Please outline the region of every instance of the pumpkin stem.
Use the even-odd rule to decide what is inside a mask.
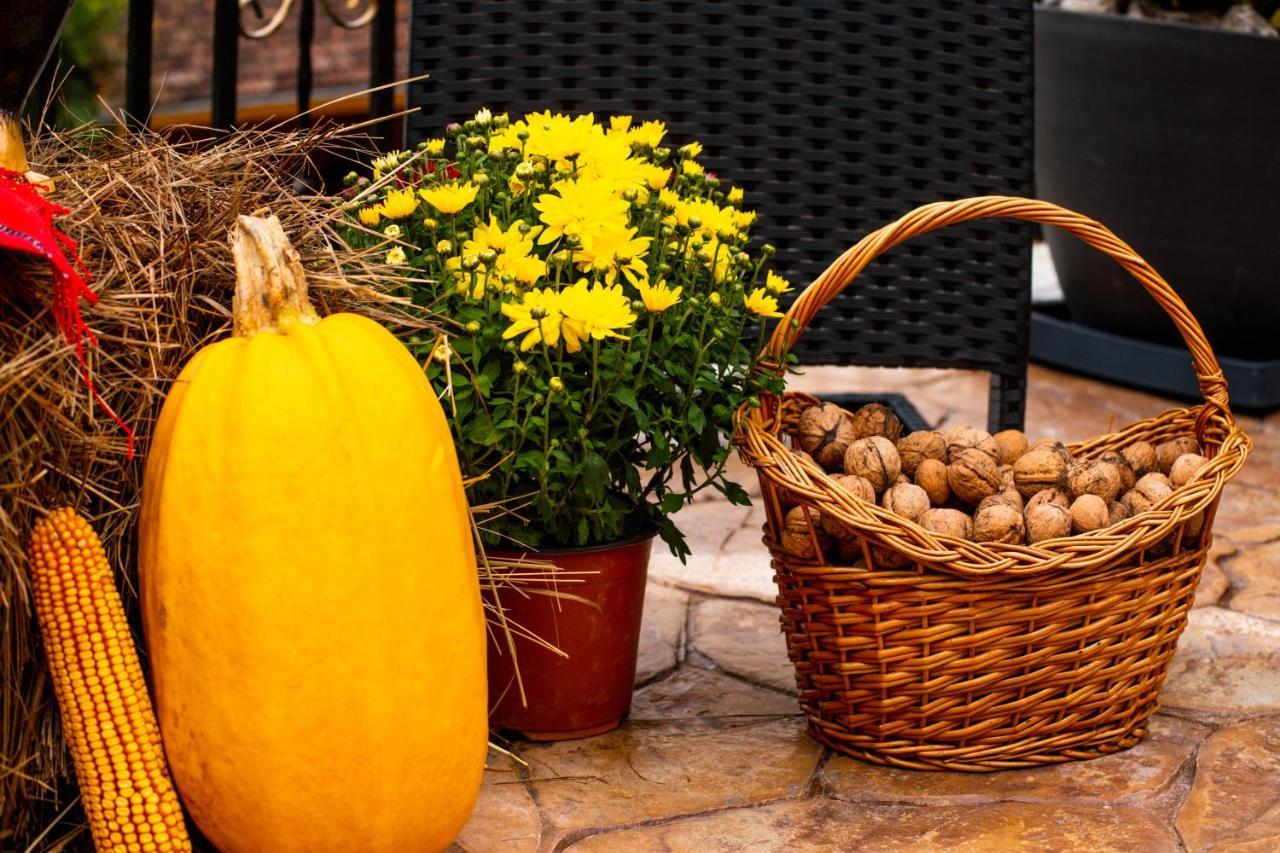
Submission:
[[[21,133],[16,117],[0,111],[0,169],[6,169],[24,175],[28,172],[29,168]]]
[[[320,318],[308,300],[305,275],[299,256],[285,234],[277,217],[273,215],[266,218],[240,215],[231,233],[231,245],[235,260],[237,278],[233,304],[234,335],[248,337],[263,331],[276,331],[286,324],[298,321],[313,326]]]

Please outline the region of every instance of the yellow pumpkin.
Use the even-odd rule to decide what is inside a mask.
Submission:
[[[231,239],[237,266],[233,337],[208,345],[193,357],[171,389],[155,430],[144,481],[139,554],[143,612],[161,731],[177,789],[197,825],[222,851],[416,851],[444,849],[465,824],[479,790],[487,743],[484,623],[468,517],[459,469],[444,414],[418,364],[387,330],[367,318],[339,313],[320,320],[308,301],[301,264],[276,219],[241,217]]]

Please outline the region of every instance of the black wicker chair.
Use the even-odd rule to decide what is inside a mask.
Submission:
[[[801,285],[865,233],[924,202],[984,194],[1030,194],[1032,187],[1032,10],[1030,0],[895,0],[891,2],[742,2],[661,0],[433,2],[413,0],[409,70],[431,77],[410,87],[409,104],[422,109],[408,121],[410,142],[438,133],[442,124],[467,117],[483,105],[515,114],[548,107],[568,111],[624,112],[666,120],[675,139],[699,137],[705,145],[704,163],[746,189],[749,203],[763,213],[756,235],[779,246],[778,268]],[[1021,426],[1024,411],[1030,306],[1030,229],[1019,224],[983,223],[916,240],[890,254],[823,313],[798,350],[802,362],[981,369],[991,372],[990,428]]]

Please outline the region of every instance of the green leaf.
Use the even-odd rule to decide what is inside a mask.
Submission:
[[[615,389],[612,394],[613,398],[634,411],[640,412],[640,407],[635,392],[629,387],[622,386]]]

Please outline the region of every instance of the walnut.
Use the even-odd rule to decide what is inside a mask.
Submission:
[[[935,459],[945,463],[947,455],[946,443],[942,436],[934,431],[918,430],[898,440],[896,447],[899,453],[902,471],[913,477],[922,461],[926,459]]]
[[[948,485],[952,493],[961,500],[971,505],[976,505],[985,497],[997,492],[1002,484],[998,468],[992,456],[976,448],[959,449],[948,468]]]
[[[1121,488],[1121,474],[1112,463],[1101,460],[1085,460],[1068,468],[1068,489],[1073,497],[1089,494],[1097,495],[1107,502],[1115,499]]]
[[[1071,528],[1074,533],[1084,533],[1108,526],[1110,522],[1110,515],[1107,501],[1095,494],[1088,493],[1080,496],[1071,504],[1070,511]]]
[[[998,466],[1001,479],[1001,491],[1016,490],[1016,486],[1014,478],[1014,470],[1012,464]]]
[[[899,473],[891,485],[890,488],[897,485],[911,485],[912,483],[911,478],[904,473]]]
[[[882,502],[883,507],[900,516],[915,521],[926,511],[930,508],[929,498],[925,490],[917,485],[909,484],[901,484],[890,487],[883,495]]]
[[[1162,473],[1169,474],[1171,467],[1178,457],[1187,454],[1199,454],[1200,449],[1195,439],[1188,436],[1182,436],[1160,444],[1155,447],[1156,469]]]
[[[825,469],[839,468],[848,445],[857,437],[846,413],[832,402],[808,407],[800,415],[797,437],[802,448],[812,456]]]
[[[1049,449],[1061,456],[1068,468],[1074,460],[1072,454],[1062,442],[1053,438],[1047,437],[1038,440],[1030,445],[1028,452],[1038,450]]]
[[[964,426],[954,428],[944,431],[943,436],[947,444],[948,462],[954,462],[960,452],[966,449],[977,449],[985,453],[994,460],[996,459],[996,445],[990,433],[973,427]]]
[[[1002,465],[1011,465],[1029,449],[1028,441],[1022,430],[1010,429],[1001,431],[992,436],[995,445],[997,461]]]
[[[975,514],[980,514],[988,507],[998,504],[1012,506],[1020,512],[1022,511],[1022,497],[1015,492],[1000,492],[993,495],[983,498],[977,506]]]
[[[1108,507],[1108,526],[1116,524],[1130,517],[1131,511],[1128,504],[1121,500],[1117,500],[1110,503]]]
[[[993,497],[999,497],[1003,498],[1008,502],[1016,506],[1021,510],[1024,506],[1025,502],[1021,494],[1016,489],[1010,488],[1004,488]]]
[[[1136,482],[1136,475],[1129,461],[1120,453],[1113,451],[1109,451],[1100,456],[1098,460],[1108,462],[1114,466],[1120,478],[1120,493],[1124,493],[1131,489]]]
[[[1156,504],[1172,493],[1172,487],[1167,477],[1160,473],[1153,472],[1145,475],[1138,480],[1133,490],[1126,493],[1122,499],[1128,506],[1131,514],[1135,514],[1148,511]]]
[[[863,560],[864,556],[862,540],[856,537],[836,539],[834,550],[838,563],[843,567],[856,567],[864,565]]]
[[[858,439],[849,445],[844,458],[844,468],[846,472],[864,477],[870,482],[877,493],[883,492],[889,485],[893,484],[900,472],[900,461],[897,451],[892,442],[880,435]]]
[[[1058,488],[1049,488],[1036,493],[1025,503],[1025,510],[1029,512],[1032,508],[1046,503],[1055,505],[1066,510],[1072,501],[1066,492]]]
[[[1156,458],[1155,447],[1148,441],[1138,441],[1122,449],[1121,454],[1129,464],[1136,478],[1140,478],[1146,474],[1156,470]]]
[[[1026,514],[1027,533],[1030,542],[1034,544],[1045,540],[1068,536],[1071,532],[1071,515],[1067,509],[1056,504],[1046,502],[1033,507],[1028,507]]]
[[[787,512],[781,534],[781,546],[784,551],[793,556],[805,559],[820,559],[822,550],[831,543],[830,536],[820,527],[820,515],[815,508],[802,506],[793,508]]]
[[[860,408],[851,418],[855,440],[879,435],[895,443],[902,433],[902,423],[891,408],[879,403],[869,403]]]
[[[854,496],[866,502],[874,503],[876,498],[874,490],[871,485],[866,479],[856,475],[838,475],[831,478],[840,487]],[[847,538],[852,535],[852,530],[843,522],[833,516],[823,513],[821,517],[821,525],[828,534],[839,539]]]
[[[973,540],[979,542],[995,542],[1011,544],[1022,544],[1026,532],[1022,513],[1015,507],[1007,503],[992,503],[975,515],[973,526]]]
[[[947,467],[943,462],[935,459],[925,459],[918,467],[915,474],[915,483],[925,490],[932,506],[942,506],[950,497]]]
[[[899,552],[889,548],[872,545],[870,549],[871,561],[875,568],[884,569],[892,569],[905,567],[911,563],[910,558]]]
[[[1199,540],[1204,521],[1204,511],[1201,511],[1187,519],[1184,525],[1182,543],[1185,548],[1193,548],[1199,545]]]
[[[971,518],[959,510],[943,508],[928,509],[920,516],[919,523],[923,528],[933,533],[961,539],[972,539],[973,532]]]
[[[1014,464],[1014,479],[1017,490],[1025,497],[1030,498],[1038,492],[1048,488],[1063,487],[1065,483],[1068,460],[1053,447],[1041,447],[1029,451],[1018,459]]]
[[[1180,488],[1187,483],[1200,468],[1207,464],[1208,459],[1197,453],[1187,453],[1177,458],[1170,468],[1169,477],[1172,488]]]

